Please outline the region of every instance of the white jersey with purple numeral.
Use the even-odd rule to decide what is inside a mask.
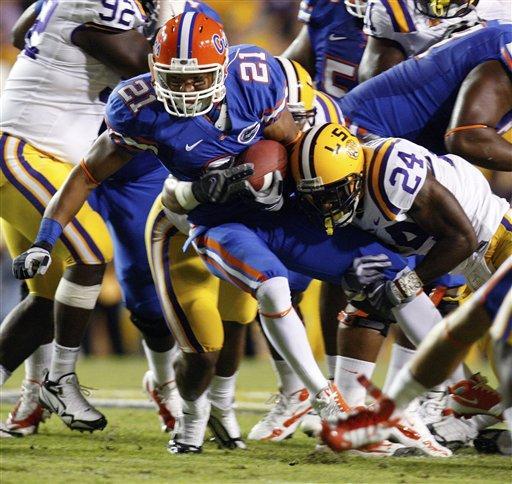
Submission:
[[[397,138],[383,138],[367,144],[364,149],[367,162],[362,213],[353,220],[355,225],[374,234],[380,239],[396,248],[404,254],[426,254],[434,244],[434,238],[423,232],[412,218],[408,214],[429,173],[441,184],[452,193],[463,209],[473,226],[479,243],[489,241],[495,233],[506,212],[511,208],[507,201],[493,194],[487,181],[479,170],[461,157],[454,155],[437,156],[428,150],[412,142]]]
[[[119,81],[119,75],[73,44],[73,34],[80,29],[94,29],[104,32],[117,32],[142,27],[145,17],[138,0],[86,0],[68,1],[46,0],[34,24],[26,36],[24,49],[19,55],[10,73],[1,97],[0,113],[1,111],[0,130],[23,139],[35,147],[63,161],[78,163],[94,140],[101,125],[108,95]]]
[[[450,30],[464,23],[468,25],[474,25],[483,19],[488,20],[496,19],[501,20],[510,20],[510,4],[501,8],[495,8],[496,3],[492,0],[480,0],[476,10],[464,16],[447,19],[434,19],[420,13],[415,9],[414,0],[369,0],[364,21],[364,33],[373,37],[389,39],[399,43],[407,58],[422,52],[448,35]]]

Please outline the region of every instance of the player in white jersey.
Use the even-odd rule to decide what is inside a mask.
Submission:
[[[105,100],[122,75],[127,77],[147,71],[147,55],[151,49],[145,37],[137,31],[144,25],[145,15],[138,0],[126,0],[110,4],[96,0],[83,0],[72,2],[45,0],[38,3],[35,21],[25,37],[25,45],[9,75],[0,102],[1,167],[0,186],[2,228],[12,256],[28,249],[25,267],[18,276],[26,277],[30,271],[32,258],[40,249],[30,247],[45,208],[75,164],[79,163],[101,126]],[[40,345],[51,341],[52,310],[55,305],[55,341],[48,379],[41,385],[41,399],[45,406],[58,413],[69,427],[81,430],[101,429],[107,424],[104,416],[88,404],[80,391],[74,370],[83,333],[99,292],[105,264],[112,258],[112,248],[105,224],[89,205],[85,205],[57,242],[54,256],[57,260],[45,276],[27,281],[30,293],[3,322],[0,343],[0,371],[2,384],[18,365]],[[36,394],[41,383],[41,373],[48,360],[49,345],[45,345],[32,363],[33,375],[26,383],[27,394]],[[50,222],[45,228],[51,235],[56,227]],[[31,10],[24,22],[30,24]],[[32,430],[37,423],[27,426]]]
[[[419,54],[441,40],[450,36],[453,32],[464,29],[486,20],[496,19],[509,20],[510,14],[505,7],[501,9],[492,8],[493,0],[482,0],[478,3],[471,0],[445,2],[438,0],[431,2],[424,0],[369,0],[366,9],[364,29],[364,33],[368,35],[368,42],[360,64],[358,73],[360,82],[375,76],[413,55]],[[431,9],[440,3],[446,6],[435,9],[437,16]]]

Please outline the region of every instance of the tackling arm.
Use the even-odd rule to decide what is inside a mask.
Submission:
[[[40,10],[40,2],[36,2],[29,6],[22,14],[16,22],[11,32],[12,40],[12,44],[17,48],[21,50],[24,48],[24,39],[27,32],[33,24],[36,19],[38,14],[38,10]]]
[[[445,143],[449,152],[462,156],[472,163],[485,168],[502,171],[512,171],[512,146],[494,128],[508,111],[512,110],[512,82],[499,61],[488,61],[474,68],[461,85],[446,135]]]
[[[438,277],[449,272],[474,252],[477,248],[477,238],[474,230],[467,216],[454,196],[429,173],[424,184],[415,199],[409,214],[424,231],[435,238],[436,242],[415,270],[422,282],[426,284]]]
[[[151,51],[150,45],[146,38],[140,33],[133,29],[131,30],[115,32],[104,32],[96,30],[93,28],[85,28],[87,29],[77,30],[73,35],[73,42],[84,51],[115,71],[121,76],[129,78],[149,71],[148,62],[148,55]]]
[[[282,56],[298,62],[300,64],[313,76],[314,71],[314,61],[315,57],[310,40],[307,25],[304,25],[297,36],[281,55]]]
[[[358,73],[359,82],[361,83],[383,72],[405,60],[405,56],[399,44],[393,40],[369,36],[368,41],[359,66]]]

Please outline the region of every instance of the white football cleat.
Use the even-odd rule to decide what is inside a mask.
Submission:
[[[321,419],[319,415],[312,409],[309,413],[304,416],[300,424],[300,430],[309,437],[317,437],[321,431],[322,427]]]
[[[178,420],[167,447],[169,453],[173,454],[192,453],[202,453],[202,446],[210,413],[210,403],[208,400],[205,406],[196,413],[188,413],[184,409],[181,416]]]
[[[221,447],[229,449],[246,449],[247,447],[242,438],[240,427],[237,420],[235,411],[233,407],[226,409],[222,409],[211,403],[211,408],[208,422],[208,426],[212,433],[216,442]]]
[[[390,442],[389,440],[385,440],[357,449],[353,449],[348,451],[349,454],[365,457],[392,457],[415,456],[419,455],[416,449],[407,447],[399,443]]]
[[[6,420],[3,430],[13,432],[25,436],[37,433],[39,424],[50,417],[50,413],[39,404],[39,396],[41,385],[39,382],[31,380],[24,380],[22,383],[21,395],[15,407]]]
[[[322,420],[331,421],[335,421],[347,413],[350,409],[348,405],[339,391],[336,385],[330,382],[329,386],[320,392],[314,397],[312,405],[314,409]]]
[[[154,379],[153,371],[148,371],[144,374],[142,388],[147,394],[157,410],[161,421],[161,431],[168,432],[174,430],[177,419],[182,416],[182,402],[174,379],[161,385],[157,385]]]
[[[61,376],[58,381],[54,382],[47,379],[42,383],[39,396],[39,401],[41,405],[51,412],[57,414],[62,421],[72,430],[87,431],[103,430],[107,424],[105,416],[91,405],[83,395],[82,390],[88,391],[88,389],[79,385],[75,372]]]
[[[293,434],[302,420],[312,408],[309,399],[309,392],[304,388],[288,396],[281,394],[278,395],[274,406],[263,419],[258,422],[250,431],[248,437],[249,440],[263,440],[275,442],[283,440]]]
[[[1,423],[0,421],[0,439],[6,438],[10,438],[23,437],[23,434],[20,433],[16,431],[9,430],[2,421]]]
[[[429,425],[428,428],[439,443],[446,447],[450,448],[452,451],[465,446],[469,445],[471,441],[477,437],[479,430],[477,425],[470,419],[460,419],[451,414],[450,415],[446,415],[440,420]]]
[[[422,421],[427,426],[443,420],[447,408],[448,396],[446,392],[433,391],[429,392],[421,399],[415,400],[408,407],[418,414]]]

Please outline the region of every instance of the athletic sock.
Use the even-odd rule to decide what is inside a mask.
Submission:
[[[429,390],[414,378],[408,367],[404,367],[397,375],[386,394],[396,403],[397,408],[404,409],[412,400],[428,391]]]
[[[0,386],[1,386],[8,380],[12,373],[13,372],[11,372],[1,365],[0,366]]]
[[[328,372],[328,379],[330,380],[334,380],[335,378],[336,371],[337,365],[337,361],[339,357],[338,355],[330,355],[326,354],[326,360]]]
[[[235,399],[235,389],[237,373],[228,377],[224,377],[216,375],[212,378],[208,393],[208,397],[211,403],[216,407],[222,410],[226,410],[232,407]]]
[[[281,393],[288,396],[304,388],[304,384],[286,361],[282,360],[274,360],[274,365],[279,377],[280,383],[279,385]]]
[[[171,381],[175,380],[174,362],[179,352],[178,345],[176,344],[169,350],[162,352],[158,352],[153,350],[148,347],[146,342],[142,339],[142,344],[149,368],[153,374],[154,382],[158,385],[162,385]]]
[[[415,350],[413,349],[406,348],[396,343],[395,342],[392,346],[391,356],[386,376],[385,382],[383,387],[383,391],[386,395],[390,387],[391,386],[400,370],[405,367],[415,354]]]
[[[55,382],[63,375],[75,372],[76,362],[80,352],[80,347],[72,348],[62,346],[55,342],[54,343],[53,348],[51,366],[50,364],[49,380]]]
[[[203,394],[197,399],[193,401],[182,399],[184,418],[187,419],[188,423],[183,425],[183,428],[178,431],[178,441],[189,445],[200,446],[203,444],[204,436],[206,429],[206,423],[202,421],[203,412],[205,412],[208,406],[207,392],[203,392]]]
[[[25,378],[31,381],[35,381],[39,383],[43,382],[46,373],[49,369],[51,364],[53,348],[53,342],[39,346],[25,361]]]
[[[335,375],[335,382],[340,392],[350,407],[360,406],[365,404],[366,390],[357,379],[358,374],[363,374],[370,380],[376,363],[342,356],[338,356]]]

